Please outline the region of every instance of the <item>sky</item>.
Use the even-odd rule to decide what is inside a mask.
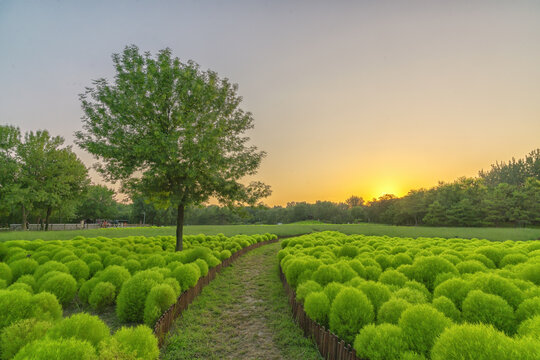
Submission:
[[[183,62],[191,59],[238,84],[244,110],[253,112],[256,128],[249,132],[253,144],[268,153],[256,178],[272,186],[273,194],[263,202],[272,205],[283,205],[290,201],[343,200],[354,194],[369,200],[389,192],[402,197],[409,189],[436,186],[439,181],[452,181],[461,176],[476,176],[480,169],[488,169],[491,163],[522,157],[540,145],[540,1],[383,1],[223,1],[56,1],[0,0],[0,123],[19,126],[23,131],[45,129],[73,144],[74,132],[82,128],[79,95],[94,79],[114,77],[111,56],[130,44],[153,53],[168,46]],[[95,159],[75,146],[74,150],[89,167]],[[102,181],[92,172],[94,182]]]

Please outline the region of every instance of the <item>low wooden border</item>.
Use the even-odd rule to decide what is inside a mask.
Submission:
[[[216,277],[217,273],[234,262],[239,257],[249,251],[259,247],[279,241],[279,239],[274,239],[253,244],[242,249],[234,253],[228,258],[224,260],[218,265],[210,269],[209,270],[207,275],[200,278],[195,286],[182,293],[174,304],[170,306],[168,310],[163,313],[154,326],[154,334],[157,338],[159,347],[163,346],[166,335],[170,330],[174,322],[182,313],[192,303],[196,296],[200,294],[203,288],[211,282]]]
[[[341,339],[323,326],[312,320],[305,312],[302,304],[296,300],[296,293],[287,282],[286,278],[280,266],[279,269],[282,282],[288,297],[288,301],[292,309],[293,317],[303,331],[305,336],[313,339],[317,345],[320,353],[326,360],[360,360],[352,346]]]

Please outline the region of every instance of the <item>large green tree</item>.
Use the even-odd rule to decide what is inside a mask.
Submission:
[[[11,209],[13,205],[19,202],[19,186],[17,183],[17,179],[20,169],[19,163],[17,161],[17,147],[20,142],[20,132],[18,128],[6,125],[0,125],[0,215],[7,215]]]
[[[97,167],[108,181],[122,181],[124,191],[142,194],[153,202],[164,207],[173,206],[177,207],[177,250],[182,250],[182,232],[185,206],[207,202],[211,197],[230,206],[245,203],[253,203],[270,194],[269,186],[256,181],[246,186],[240,180],[245,176],[255,174],[265,153],[248,144],[249,139],[244,132],[254,127],[252,114],[240,108],[241,98],[237,93],[237,85],[209,70],[203,72],[195,62],[182,63],[178,58],[172,57],[170,49],[160,50],[154,58],[148,53],[141,54],[136,46],[127,46],[122,53],[112,55],[115,71],[113,83],[103,78],[97,80],[80,96],[83,110],[83,130],[76,134],[78,144],[102,161]]]

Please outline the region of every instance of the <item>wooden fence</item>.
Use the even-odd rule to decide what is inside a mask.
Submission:
[[[320,353],[326,360],[362,360],[356,356],[356,352],[350,344],[346,343],[337,336],[323,326],[312,320],[305,312],[302,304],[296,300],[296,295],[294,291],[287,282],[284,274],[280,266],[280,277],[288,297],[288,301],[292,308],[293,317],[304,332],[305,336],[313,339],[317,345]]]
[[[210,283],[216,276],[218,272],[225,267],[229,266],[233,262],[239,257],[249,251],[267,244],[278,242],[278,239],[275,239],[253,244],[236,252],[215,267],[211,268],[206,276],[200,278],[195,286],[182,293],[177,300],[157,321],[154,327],[154,335],[157,337],[160,348],[164,343],[166,335],[170,330],[174,322],[193,301],[197,295],[199,295],[204,287]]]

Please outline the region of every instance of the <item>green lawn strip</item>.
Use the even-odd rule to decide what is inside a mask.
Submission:
[[[384,235],[402,237],[431,237],[454,238],[452,237],[486,239],[495,241],[540,239],[540,228],[488,228],[445,227],[401,226],[365,223],[357,224],[301,224],[267,225],[190,225],[184,227],[184,234],[193,235],[203,233],[207,235],[214,235],[220,233],[230,236],[238,234],[252,235],[266,232],[275,234],[281,237],[305,234],[317,231],[335,230],[347,234]],[[0,241],[13,240],[32,240],[36,239],[53,240],[60,240],[71,239],[77,236],[94,237],[100,236],[109,237],[144,236],[175,235],[176,227],[166,227],[154,228],[99,229],[92,230],[42,231],[22,231],[0,232]]]
[[[162,359],[298,359],[321,359],[313,341],[303,337],[303,333],[293,321],[285,293],[279,278],[276,255],[280,247],[277,242],[254,250],[240,258],[232,265],[221,272],[203,291],[183,314],[171,332],[162,351]]]

